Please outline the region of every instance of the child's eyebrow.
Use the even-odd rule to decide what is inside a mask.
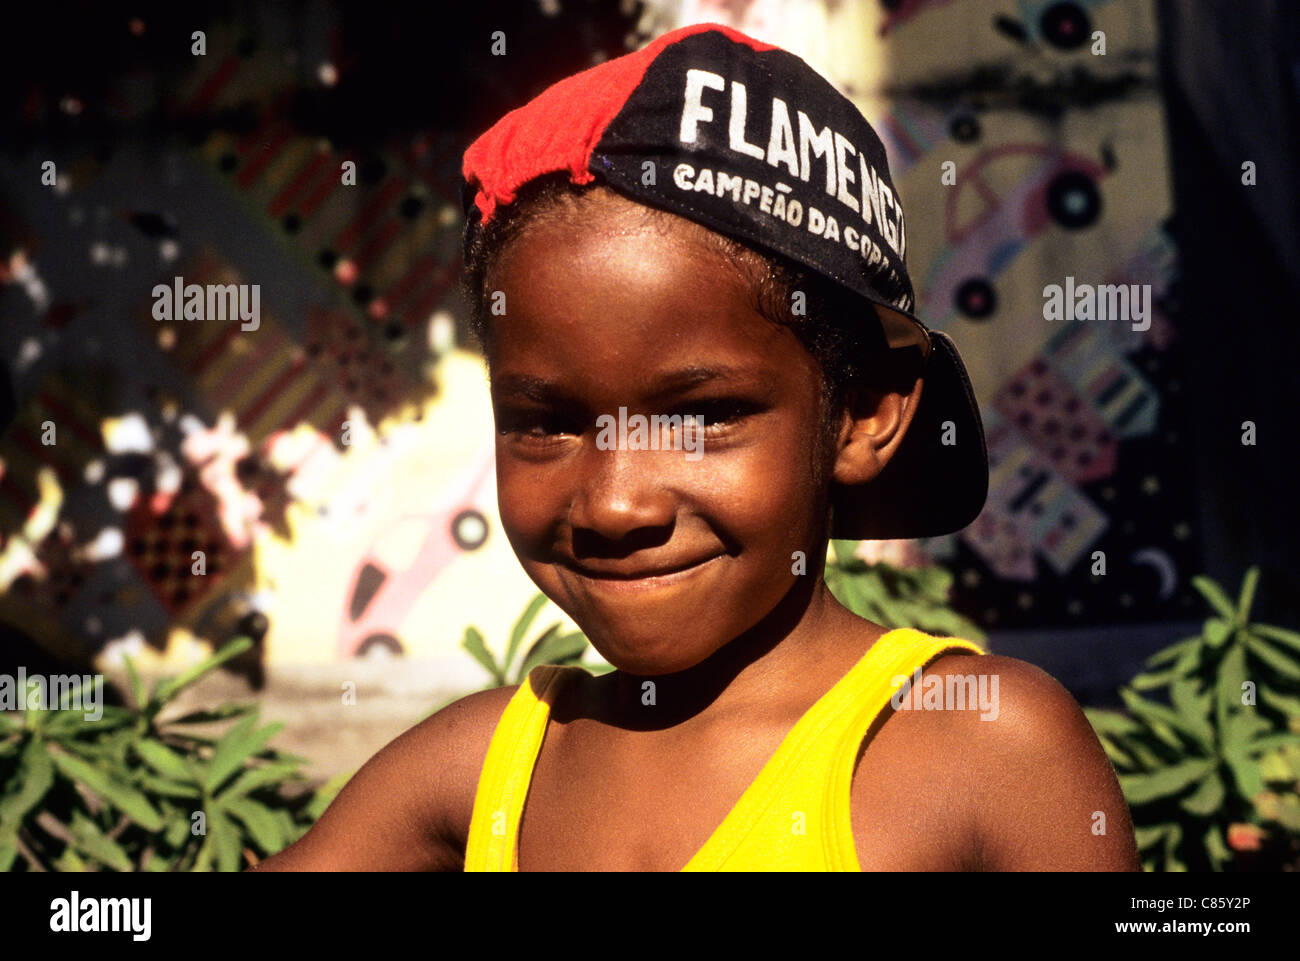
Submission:
[[[702,366],[692,365],[658,375],[649,382],[644,393],[646,399],[652,401],[666,398],[706,383],[721,381],[733,385],[760,382],[760,372],[742,368],[723,366]],[[575,399],[554,382],[537,376],[524,374],[512,374],[492,379],[491,391],[498,396],[512,395],[540,403],[571,402]]]

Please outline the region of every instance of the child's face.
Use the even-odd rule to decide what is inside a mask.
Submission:
[[[674,218],[670,229],[644,220],[640,207],[604,190],[586,195],[576,217],[537,220],[501,253],[487,276],[486,294],[505,293],[505,315],[493,317],[488,352],[496,426],[499,506],[504,529],[524,568],[540,589],[571,616],[606,660],[627,673],[656,676],[695,666],[765,617],[801,577],[819,577],[815,551],[825,551],[828,470],[819,440],[821,375],[817,363],[791,331],[756,314],[741,277],[698,237],[699,228]],[[685,450],[599,449],[597,417],[608,414],[617,422],[620,405],[631,415],[702,415],[705,423],[698,457]],[[805,552],[804,573],[793,573],[795,551]],[[647,574],[682,571],[669,579],[647,579]]]

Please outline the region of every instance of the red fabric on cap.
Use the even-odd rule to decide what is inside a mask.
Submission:
[[[499,205],[513,203],[518,188],[536,177],[567,169],[574,184],[585,184],[595,178],[588,168],[594,148],[663,48],[690,35],[713,29],[758,51],[778,49],[722,24],[703,23],[686,26],[664,34],[640,50],[610,60],[559,81],[525,105],[506,114],[470,146],[464,156],[462,172],[467,182],[477,188],[475,202],[486,225]]]

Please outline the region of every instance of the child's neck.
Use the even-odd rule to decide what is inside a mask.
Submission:
[[[782,703],[800,704],[823,694],[860,659],[884,629],[851,613],[836,601],[820,577],[809,587],[810,578],[795,586],[767,617],[696,666],[673,674],[643,677],[616,670],[604,676],[590,708],[600,721],[627,730],[665,730],[698,721],[705,722],[740,711],[781,709]],[[645,707],[646,681],[654,682],[654,709]]]

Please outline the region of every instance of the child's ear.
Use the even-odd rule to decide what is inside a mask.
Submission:
[[[837,436],[837,456],[832,477],[836,483],[852,486],[869,482],[878,476],[899,448],[918,407],[924,384],[918,363],[897,364],[886,377],[875,378],[875,384],[853,387],[848,390]]]

